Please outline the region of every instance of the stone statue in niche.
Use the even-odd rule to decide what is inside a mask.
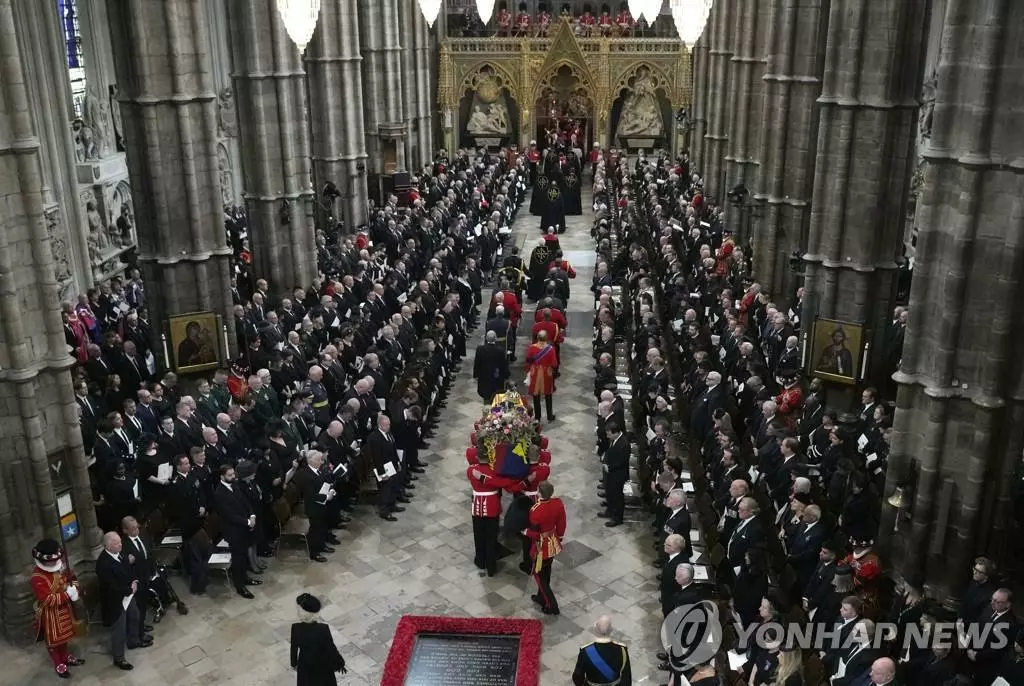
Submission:
[[[636,76],[631,90],[624,100],[618,130],[618,137],[634,137],[638,136],[657,137],[664,135],[664,122],[659,101],[655,89],[654,82],[646,69],[641,69]]]
[[[54,274],[58,283],[62,283],[71,279],[70,254],[66,237],[62,226],[59,208],[54,208],[44,213],[54,261]]]
[[[229,207],[234,205],[234,189],[233,172],[229,153],[224,145],[218,145],[218,166],[220,187],[222,198],[222,203],[224,207]]]
[[[109,105],[113,127],[113,134],[116,152],[125,152],[125,136],[119,100],[119,87],[115,84],[109,85]]]
[[[86,204],[86,216],[88,224],[89,232],[87,239],[91,261],[95,264],[102,261],[102,254],[110,249],[110,241],[95,200],[89,200]]]
[[[124,202],[121,206],[120,214],[115,223],[120,236],[121,245],[126,246],[135,243],[135,235],[133,209],[130,202]]]
[[[98,159],[93,130],[91,126],[82,119],[76,119],[72,124],[72,129],[75,146],[76,161],[81,163]]]
[[[930,77],[924,83],[922,89],[922,98],[919,123],[919,131],[921,138],[930,139],[932,131],[933,116],[936,98],[938,81],[937,70],[933,70]]]
[[[90,88],[87,92],[84,103],[83,119],[92,129],[94,148],[93,157],[85,157],[87,161],[93,159],[101,159],[111,153],[111,124],[109,106],[105,98],[100,98],[95,88]]]
[[[218,92],[218,111],[217,109],[219,136],[222,137],[232,138],[237,136],[237,120],[233,95],[233,91],[231,87],[227,87]]]

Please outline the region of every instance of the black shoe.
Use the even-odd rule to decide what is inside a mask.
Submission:
[[[190,612],[187,606],[184,602],[179,601],[176,605],[176,610],[179,615],[186,615]]]
[[[605,508],[609,507],[607,501],[601,501],[600,503],[600,507]]]
[[[656,657],[659,661],[666,662],[668,661],[669,657],[669,655],[665,652],[658,652],[657,654],[656,652]]]
[[[153,645],[153,641],[152,637],[148,637],[140,640],[140,642],[136,644],[128,644],[126,649],[132,650],[149,647]]]
[[[326,539],[327,543],[334,546],[337,546],[341,544],[340,540],[336,537],[332,536]]]
[[[143,625],[143,631],[147,633],[151,633],[154,629],[155,628],[151,625],[146,624],[148,625]]]
[[[427,442],[421,440],[418,445],[419,450],[420,449],[427,449],[431,446]]]
[[[326,545],[322,548],[321,553],[327,554],[331,554],[337,551],[336,550],[336,549],[330,546]]]
[[[113,664],[116,667],[124,671],[130,671],[134,668],[132,664],[123,659],[121,660],[115,660]]]
[[[386,514],[388,515],[379,515],[381,519],[392,522],[397,521],[397,519],[394,515],[390,514]]]
[[[411,501],[408,497],[400,497],[396,499],[396,502],[404,504],[408,504],[412,502]]]
[[[410,467],[410,472],[417,474],[425,473],[426,470],[421,466],[413,466],[415,467]]]
[[[617,527],[623,524],[623,521],[618,519],[613,519],[605,523],[605,527],[611,528]]]
[[[325,563],[329,560],[322,554],[318,554],[310,557],[311,561],[314,561],[320,563]]]
[[[477,568],[482,570],[485,568],[485,564],[482,562],[475,560],[474,559],[474,564]]]
[[[251,566],[247,568],[247,573],[251,574],[255,574],[258,575],[263,573],[263,570]]]
[[[405,508],[400,506],[396,506],[392,508],[392,513],[400,512],[404,512]],[[409,501],[404,501],[407,502]]]
[[[240,596],[247,599],[253,599],[255,597],[251,591],[243,586],[243,587],[236,589],[236,593]]]
[[[247,578],[244,583],[248,586],[257,586],[262,585],[262,581],[257,579]]]
[[[543,603],[540,595],[538,594],[534,594],[532,595],[531,596],[531,600],[536,603],[542,605],[543,605]]]
[[[64,679],[71,679],[71,674],[66,665],[60,665],[63,667],[63,671],[59,671],[55,670],[58,677]]]
[[[552,415],[549,415],[547,421],[550,422],[554,422],[556,419],[556,415]]]
[[[72,656],[69,656],[65,663],[68,666],[80,666],[85,664],[86,660],[83,658],[76,658]]]
[[[670,671],[670,666],[668,662],[664,661],[658,665],[657,668],[660,671]]]
[[[599,512],[596,516],[603,519],[607,519],[611,518],[611,514],[605,511]]]

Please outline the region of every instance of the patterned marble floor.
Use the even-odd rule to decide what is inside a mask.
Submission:
[[[464,454],[472,424],[481,408],[472,377],[472,353],[463,363],[442,419],[442,427],[425,458],[431,465],[418,483],[417,496],[395,524],[381,521],[365,505],[341,537],[342,543],[327,565],[308,564],[298,552],[285,551],[269,568],[253,602],[236,597],[227,586],[213,581],[208,598],[185,598],[193,611],[184,618],[173,613],[155,628],[155,646],[128,654],[136,669],[128,674],[113,669],[106,651],[106,632],[99,627],[85,647],[88,664],[75,670],[72,683],[90,686],[196,686],[208,684],[247,686],[288,683],[294,678],[288,667],[289,627],[295,616],[294,596],[306,590],[325,600],[322,616],[330,625],[350,671],[339,682],[354,685],[378,684],[397,620],[404,614],[467,616],[535,617],[544,621],[541,685],[566,685],[580,646],[589,642],[592,621],[602,614],[611,614],[617,637],[630,646],[635,684],[659,684],[665,673],[655,671],[660,616],[649,527],[639,522],[608,530],[599,517],[595,487],[601,471],[594,451],[594,407],[590,350],[593,297],[589,293],[594,257],[589,232],[592,216],[584,196],[585,215],[571,218],[561,244],[578,275],[572,286],[569,336],[562,348],[562,372],[555,398],[556,421],[547,428],[553,454],[551,479],[568,509],[566,549],[555,563],[552,583],[563,613],[557,617],[543,616],[529,599],[535,584],[515,567],[517,558],[506,558],[496,576],[489,579],[472,565],[472,537]],[[56,682],[42,646],[25,650],[0,645],[0,684],[31,686]],[[524,210],[514,226],[513,237],[527,255],[539,235],[539,220]]]

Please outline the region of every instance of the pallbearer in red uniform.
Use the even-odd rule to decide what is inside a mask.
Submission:
[[[852,552],[844,560],[854,572],[854,590],[863,603],[863,616],[877,620],[879,616],[878,586],[881,579],[883,570],[881,562],[878,556],[872,549],[873,541],[865,539],[851,539]]]
[[[531,552],[534,576],[539,592],[531,598],[540,605],[545,614],[560,614],[557,601],[551,589],[550,581],[552,561],[562,549],[562,541],[566,528],[566,515],[564,506],[561,500],[553,497],[554,489],[550,482],[544,481],[538,485],[539,500],[529,512],[529,525],[522,533],[532,540]]]
[[[527,5],[524,1],[519,4],[519,12],[516,17],[515,24],[514,35],[518,37],[524,37],[530,35],[531,18],[527,10]]]
[[[536,24],[537,26],[537,35],[540,37],[547,37],[552,18],[551,13],[547,9],[545,3],[540,3],[538,6],[538,12]]]
[[[627,3],[623,2],[620,7],[620,11],[617,16],[615,22],[620,36],[630,36],[633,29],[634,21],[628,9]]]
[[[547,335],[543,330],[537,333],[537,341],[528,347],[526,355],[526,367],[528,375],[528,393],[533,396],[534,419],[539,420],[541,415],[541,397],[543,396],[549,423],[555,420],[552,403],[552,395],[555,389],[555,371],[559,365],[556,349],[548,340]]]
[[[497,570],[497,554],[499,523],[501,512],[501,489],[514,493],[522,490],[524,483],[520,480],[497,475],[492,467],[485,463],[472,463],[477,457],[477,448],[470,448],[467,452],[467,459],[470,463],[466,473],[473,490],[472,515],[475,550],[474,564],[480,569],[486,569],[488,576],[494,576]]]
[[[502,36],[509,36],[511,31],[512,22],[513,18],[511,12],[508,10],[506,2],[501,2],[499,5],[500,8],[497,17],[497,35]]]
[[[59,544],[53,539],[42,539],[32,551],[35,567],[29,581],[37,601],[36,608],[37,637],[44,638],[57,675],[62,678],[70,678],[68,667],[84,664],[85,660],[76,658],[68,652],[68,642],[75,637],[75,619],[73,605],[80,597],[80,589],[74,574],[65,567],[63,554]]]
[[[608,36],[612,35],[614,28],[613,20],[610,14],[610,9],[607,5],[603,5],[601,9],[601,14],[597,22],[599,31],[602,36]]]
[[[791,430],[795,430],[797,422],[803,412],[803,397],[799,382],[799,373],[795,370],[780,370],[779,374],[783,384],[784,388],[774,399],[777,405],[777,412],[785,422],[787,427]]]

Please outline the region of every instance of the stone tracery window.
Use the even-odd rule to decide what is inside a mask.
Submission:
[[[86,91],[86,76],[78,14],[77,0],[57,0],[59,16],[66,49],[65,54],[69,73],[75,117],[81,117]]]

